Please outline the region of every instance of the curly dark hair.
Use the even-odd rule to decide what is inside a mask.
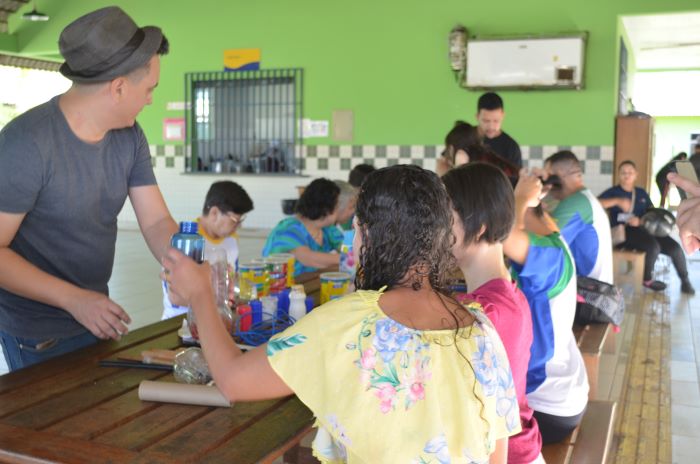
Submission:
[[[298,201],[296,207],[296,212],[307,219],[316,220],[333,213],[337,205],[340,192],[340,188],[332,181],[324,178],[319,178],[311,182],[305,189]]]
[[[410,286],[416,289],[420,288],[420,276],[427,275],[432,288],[446,295],[446,273],[452,263],[451,249],[454,239],[451,232],[452,220],[447,192],[436,174],[413,165],[397,165],[373,171],[364,180],[357,201],[356,214],[362,241],[355,284],[358,289],[377,290],[384,286],[391,288],[399,286]],[[407,275],[417,277],[406,283]]]
[[[504,173],[499,168],[489,164],[478,162],[458,167],[447,172],[442,178],[452,202],[453,207],[460,217],[465,234],[463,244],[468,245],[475,242],[483,225],[485,229],[479,240],[490,244],[502,242],[508,237],[514,222],[515,214],[515,204],[512,184]]]
[[[449,313],[456,326],[452,343],[466,363],[474,370],[471,360],[460,349],[456,339],[471,337],[473,325],[460,329],[460,322],[467,310],[459,305],[451,296],[446,284],[447,272],[454,263],[451,205],[444,186],[436,174],[414,165],[397,165],[373,171],[363,181],[357,201],[356,214],[362,241],[355,281],[356,288],[362,290],[378,290],[385,285],[390,290],[396,287],[410,287],[416,290],[420,289],[422,277],[426,276],[433,291],[445,296],[459,308],[454,312],[450,311],[443,300],[444,307]],[[471,388],[481,405],[480,418],[489,426],[484,413],[485,405],[477,391],[476,377]]]

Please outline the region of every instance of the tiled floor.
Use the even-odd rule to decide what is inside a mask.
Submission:
[[[669,437],[664,431],[664,421],[670,411],[672,456],[673,463],[698,463],[696,444],[700,438],[700,390],[698,379],[700,344],[700,295],[690,299],[680,294],[678,280],[670,264],[663,258],[657,267],[657,277],[669,283],[669,288],[660,294],[631,295],[631,289],[627,289],[629,296],[625,322],[620,333],[616,334],[615,352],[602,355],[600,364],[599,399],[612,399],[620,403],[615,462],[667,462],[664,445]],[[110,289],[112,298],[129,312],[132,318],[132,330],[159,320],[162,312],[162,296],[159,277],[160,266],[149,253],[139,232],[124,230],[118,234],[116,259]],[[260,255],[266,231],[244,230],[241,234],[241,260],[245,261]],[[647,390],[654,393],[655,410],[641,399],[638,406],[627,406],[635,402],[634,393],[639,386],[636,382],[648,382]],[[700,292],[700,256],[689,262],[693,283]],[[663,399],[664,384],[670,385],[671,398],[670,409]],[[627,366],[645,364],[643,379],[631,368]],[[651,423],[656,441],[643,442],[644,434],[649,434]],[[5,360],[0,356],[0,373],[6,372]],[[641,347],[645,349],[643,361],[639,361]],[[649,445],[653,445],[654,453],[649,453]],[[659,357],[655,363],[650,361],[653,356]],[[629,421],[624,422],[625,410]],[[628,435],[625,447],[625,431]]]
[[[671,417],[673,463],[681,464],[700,463],[697,446],[700,441],[700,388],[698,373],[700,366],[700,295],[688,298],[674,292],[669,292],[670,331],[671,336],[670,359]],[[700,258],[693,257],[690,263],[690,273],[693,284],[700,294]],[[676,282],[675,273],[671,270],[672,281]]]

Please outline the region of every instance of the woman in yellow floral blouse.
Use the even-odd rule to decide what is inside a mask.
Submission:
[[[323,462],[376,463],[437,463],[506,462],[507,437],[520,431],[519,413],[509,365],[499,337],[476,303],[464,307],[448,296],[445,286],[445,272],[451,265],[451,212],[447,195],[437,175],[415,166],[392,166],[368,175],[359,194],[355,223],[355,248],[359,265],[356,281],[357,292],[323,305],[262,346],[243,355],[226,332],[216,312],[207,264],[198,265],[175,250],[169,250],[163,264],[174,302],[192,307],[197,317],[203,349],[218,388],[232,401],[259,400],[295,394],[314,412],[319,430],[313,444],[314,455]]]

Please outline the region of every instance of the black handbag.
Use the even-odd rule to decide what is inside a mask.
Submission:
[[[575,323],[581,325],[592,323],[611,323],[618,326],[622,323],[624,314],[625,302],[622,292],[615,286],[589,277],[577,276],[577,286],[578,300],[575,317]]]

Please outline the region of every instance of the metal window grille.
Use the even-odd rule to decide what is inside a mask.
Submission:
[[[191,148],[186,169],[191,172],[270,173],[301,173],[301,164],[296,155],[296,147],[301,145],[302,137],[298,123],[303,117],[303,70],[299,68],[250,71],[188,73],[185,77],[187,136],[187,144]]]

